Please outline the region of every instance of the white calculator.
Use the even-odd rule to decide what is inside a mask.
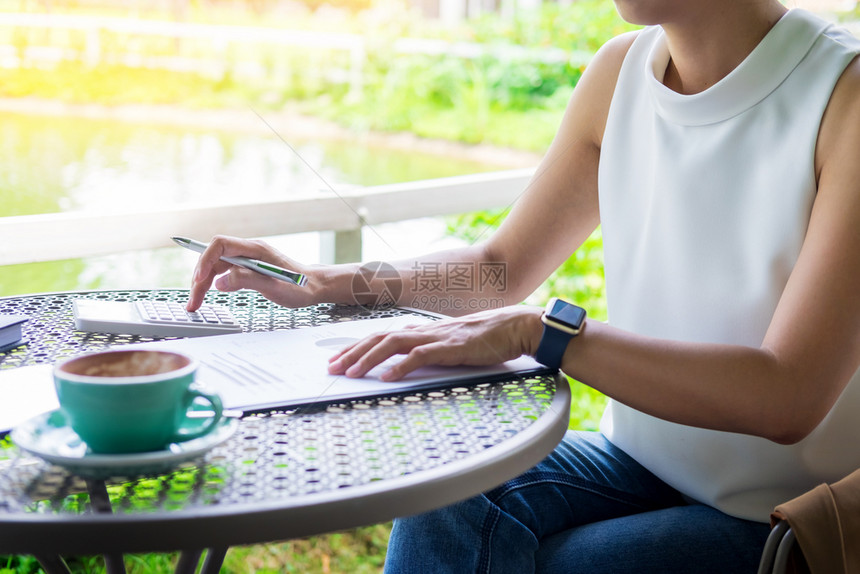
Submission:
[[[197,312],[186,312],[184,305],[174,301],[156,301],[144,300],[129,302],[110,301],[86,299],[81,298],[73,301],[75,329],[92,332],[136,335],[151,337],[190,337],[234,333],[242,332],[242,326],[225,306],[204,304]]]

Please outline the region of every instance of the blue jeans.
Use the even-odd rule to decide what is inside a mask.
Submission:
[[[386,574],[409,573],[513,573],[546,572],[580,573],[632,573],[755,572],[770,527],[766,524],[731,517],[711,507],[691,502],[652,474],[598,433],[569,432],[550,456],[523,475],[481,495],[426,514],[395,520],[385,566]]]

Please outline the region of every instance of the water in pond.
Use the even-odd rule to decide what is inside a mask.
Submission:
[[[110,210],[155,209],[170,205],[208,203],[235,203],[238,195],[245,201],[275,200],[332,186],[335,190],[495,170],[498,166],[344,141],[290,141],[301,159],[271,133],[242,133],[73,117],[50,117],[0,112],[0,217],[80,210]],[[178,247],[80,259],[0,267],[0,295],[82,289],[187,287],[196,255]],[[371,233],[365,232],[364,259],[382,259],[424,251],[427,243],[449,247],[451,240],[442,239],[444,225],[435,220],[377,225]],[[318,234],[303,234],[271,239],[276,245],[295,257],[311,263],[319,259]],[[15,243],[15,238],[3,236],[0,241]],[[391,253],[391,245],[406,253]]]

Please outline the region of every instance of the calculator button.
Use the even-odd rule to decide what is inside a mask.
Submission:
[[[189,312],[180,304],[176,302],[165,302],[137,301],[136,306],[140,315],[144,320],[154,323],[166,325],[174,324],[190,326],[195,325],[220,328],[236,331],[240,329],[239,325],[228,309],[222,306],[204,305],[197,311]]]

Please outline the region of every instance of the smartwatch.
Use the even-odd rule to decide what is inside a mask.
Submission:
[[[541,319],[544,325],[543,332],[535,357],[538,362],[553,369],[559,369],[566,349],[571,339],[580,333],[584,325],[586,317],[586,312],[583,308],[558,298],[552,298],[547,305]]]

